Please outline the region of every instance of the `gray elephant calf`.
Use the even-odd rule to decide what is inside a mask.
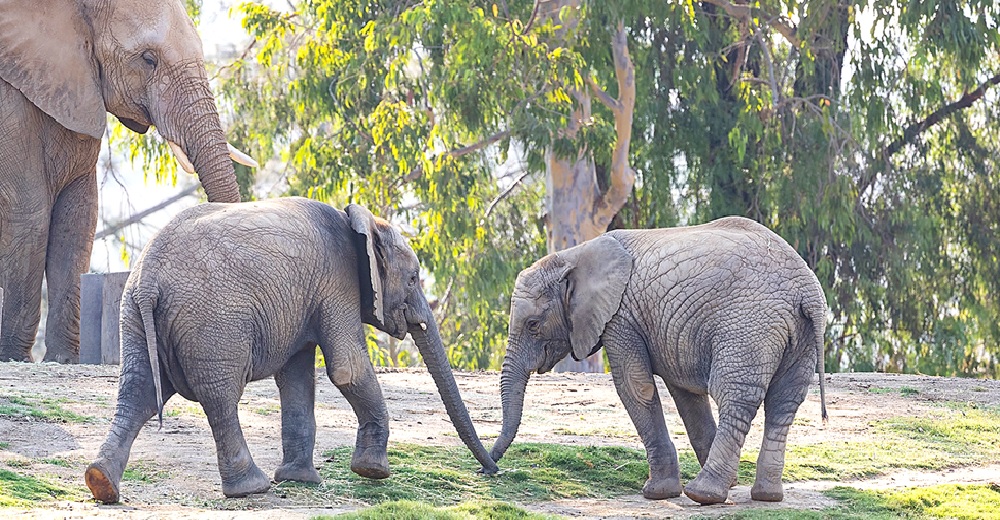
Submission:
[[[315,351],[318,344],[325,357],[327,374],[353,408],[360,423],[350,469],[369,478],[389,477],[387,455],[388,417],[382,393],[367,353],[363,323],[368,323],[400,339],[411,333],[461,439],[490,473],[498,469],[478,438],[457,388],[430,309],[420,287],[418,260],[402,235],[360,205],[347,206],[346,213],[308,199],[288,198],[241,204],[203,204],[183,212],[147,244],[126,284],[121,307],[121,369],[117,407],[111,430],[94,463],[87,468],[84,479],[97,500],[110,503],[119,500],[119,485],[133,442],[141,428],[175,392],[202,405],[214,435],[224,495],[232,498],[267,490],[271,480],[254,464],[238,422],[237,405],[247,382],[274,376],[280,393],[283,461],[274,474],[275,481],[320,482],[312,459],[315,437]]]
[[[512,297],[508,345],[501,378],[503,429],[490,454],[498,462],[513,440],[521,420],[524,392],[530,371],[547,372],[569,353],[579,361],[605,346],[615,386],[645,446],[650,469],[642,494],[650,500],[677,497],[682,492],[676,449],[669,438],[653,376],[660,376],[671,394],[703,470],[683,490],[690,498],[703,504],[723,502],[736,478],[740,452],[754,416],[763,401],[765,413],[764,436],[751,495],[754,500],[779,501],[783,498],[781,479],[787,431],[807,392],[814,370],[819,370],[823,420],[826,416],[823,380],[823,340],[827,307],[820,283],[801,257],[779,236],[748,218],[728,217],[703,225],[683,228],[614,231],[564,251],[548,255],[519,274]],[[719,407],[718,428],[707,396],[711,395]]]

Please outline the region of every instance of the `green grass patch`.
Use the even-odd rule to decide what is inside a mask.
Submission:
[[[893,394],[898,393],[903,396],[907,397],[919,394],[919,390],[911,387],[902,386],[898,388],[886,387],[869,387],[869,393],[880,394]]]
[[[437,506],[453,505],[464,501],[537,501],[571,497],[607,497],[639,492],[648,474],[644,451],[620,447],[570,447],[561,445],[520,443],[512,446],[501,462],[502,473],[489,477],[476,475],[479,465],[465,447],[443,447],[391,444],[388,453],[392,476],[385,480],[372,480],[355,475],[349,468],[353,448],[345,447],[325,453],[329,461],[319,469],[324,481],[317,486],[283,483],[277,487],[291,497],[308,499],[309,494],[318,497],[336,497],[371,504],[410,500]]]
[[[0,441],[0,450],[5,450],[10,447],[10,443],[5,441]]]
[[[264,416],[268,416],[273,414],[280,413],[280,404],[269,404],[264,406],[254,409],[254,413],[260,415]]]
[[[944,484],[935,486],[886,491],[865,491],[847,487],[837,487],[824,493],[840,501],[840,505],[817,511],[785,510],[750,510],[721,517],[726,519],[753,520],[792,520],[807,519],[854,520],[923,519],[944,518],[962,520],[1000,520],[1000,485],[986,485]]]
[[[541,520],[554,519],[558,517],[528,512],[511,504],[495,501],[475,501],[449,507],[436,507],[413,501],[391,501],[361,511],[342,514],[335,517],[326,516],[314,517],[315,520],[335,519],[340,520],[375,520],[384,519],[407,520],[527,520]]]
[[[155,467],[153,462],[142,460],[136,460],[129,462],[123,474],[122,479],[128,481],[134,481],[146,483],[152,483],[164,480],[170,476],[169,472]]]
[[[8,396],[0,397],[0,416],[14,419],[31,418],[45,422],[82,423],[93,421],[92,417],[80,415],[64,409],[60,405],[64,400],[43,397],[19,395],[21,396]]]
[[[82,500],[84,496],[81,489],[72,489],[50,481],[29,476],[24,476],[9,470],[0,469],[0,507],[28,507],[39,501],[64,500]]]
[[[783,478],[786,482],[809,480],[848,480],[874,477],[902,469],[923,470],[935,470],[996,462],[1000,461],[1000,413],[998,409],[952,404],[923,417],[900,417],[874,422],[875,439],[828,442],[811,445],[788,445],[786,452],[786,463]],[[745,450],[741,463],[740,482],[744,479],[743,465],[753,466],[758,453],[754,450]]]
[[[74,467],[74,463],[71,460],[63,458],[56,457],[54,458],[46,458],[38,459],[38,462],[68,468]]]

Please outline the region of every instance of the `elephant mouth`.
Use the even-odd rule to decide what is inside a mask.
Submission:
[[[143,124],[131,119],[126,118],[118,117],[119,121],[125,126],[131,130],[140,134],[144,134],[149,130],[149,125]]]

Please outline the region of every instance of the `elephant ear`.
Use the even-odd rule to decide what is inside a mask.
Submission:
[[[574,359],[581,360],[595,352],[606,325],[618,310],[632,270],[632,258],[615,238],[604,235],[556,254],[567,263],[568,269],[565,275],[564,311],[570,326],[570,340]]]
[[[379,239],[374,216],[368,209],[360,205],[352,204],[346,207],[352,230],[358,234],[359,275],[362,283],[362,298],[363,312],[370,313],[380,325],[384,325],[383,296],[382,281],[379,266],[384,260],[379,253],[380,245],[376,243]],[[368,287],[363,286],[366,282],[370,283]],[[368,298],[369,286],[371,294]]]
[[[106,111],[98,78],[97,65],[93,53],[93,34],[73,2],[56,2],[52,0],[0,0],[0,77],[19,91],[33,104],[68,129],[100,139],[105,131]]]

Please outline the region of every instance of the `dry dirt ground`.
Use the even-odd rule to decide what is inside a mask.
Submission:
[[[155,419],[146,425],[133,446],[131,462],[167,469],[169,477],[156,483],[122,482],[123,505],[100,506],[92,502],[54,502],[30,509],[0,509],[0,517],[33,518],[253,518],[264,517],[305,518],[318,514],[331,514],[358,508],[360,504],[338,499],[322,509],[271,493],[245,499],[223,500],[210,429],[197,404],[175,397],[167,405],[163,429],[158,431]],[[46,474],[74,487],[82,486],[82,467],[93,458],[108,429],[116,397],[117,367],[0,363],[0,396],[39,395],[60,399],[60,406],[75,413],[100,418],[94,423],[60,423],[0,418],[0,467],[17,466],[19,460],[56,456],[81,462],[71,469],[45,465]],[[815,384],[799,412],[788,442],[802,444],[871,437],[871,421],[893,416],[929,413],[942,401],[976,402],[994,406],[1000,405],[1000,382],[881,374],[828,374],[827,393],[830,422],[824,426],[820,420],[818,389]],[[528,441],[585,445],[618,445],[643,448],[616,393],[609,375],[583,374],[535,374],[528,384],[524,419],[515,443]],[[786,483],[784,503],[768,504],[750,501],[748,485],[734,488],[730,504],[702,507],[683,497],[664,501],[646,501],[639,495],[602,499],[578,499],[519,504],[531,510],[581,518],[607,518],[715,516],[753,507],[820,509],[835,504],[821,492],[837,484],[830,482]],[[425,370],[381,370],[379,377],[391,417],[391,442],[451,445],[460,444]],[[255,461],[269,474],[280,462],[280,420],[276,387],[270,379],[249,384],[241,403],[240,418]],[[317,374],[317,462],[327,449],[353,444],[357,422],[346,401],[320,370]],[[501,427],[498,376],[496,372],[456,373],[456,378],[473,420],[488,447]],[[906,472],[849,484],[856,487],[885,488],[953,482],[984,482],[998,479],[1000,465],[933,473]],[[679,449],[690,448],[673,405],[661,383],[667,424]],[[762,413],[755,421],[746,447],[760,446]],[[872,393],[871,388],[915,388],[919,393]]]

